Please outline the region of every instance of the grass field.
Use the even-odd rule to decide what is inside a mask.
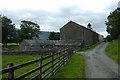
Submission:
[[[8,63],[14,63],[14,65],[16,65],[21,64],[26,62],[31,61],[38,59],[40,55],[3,55],[2,58],[2,68],[6,68]],[[37,63],[29,65],[29,66],[24,67],[17,70],[15,70],[15,77],[16,77],[31,70],[37,68],[39,66],[39,62],[37,62]],[[40,72],[36,71],[36,72],[26,77],[27,78],[31,78]],[[47,62],[52,60],[51,57],[47,59],[42,61],[43,64],[47,63]],[[41,70],[44,70],[50,66],[52,65],[50,64],[46,66]],[[6,76],[6,74],[5,74],[1,77],[5,78]],[[48,55],[42,55],[42,57],[46,57]],[[58,57],[58,55],[55,55],[54,58]],[[46,73],[50,71],[52,69],[50,69],[46,72],[45,73]],[[56,62],[59,60],[54,61]],[[44,75],[46,74],[42,74]]]
[[[120,64],[120,58],[119,60],[120,52],[117,50],[119,50],[118,47],[119,49],[118,45],[120,45],[120,42],[119,44],[118,40],[113,40],[115,41],[110,42],[107,46],[105,50],[106,54],[112,59],[119,64]]]
[[[2,68],[6,68],[8,63],[14,63],[14,65],[16,65],[21,64],[26,62],[31,61],[38,59],[40,55],[3,55],[2,58]],[[15,77],[16,77],[31,70],[37,68],[39,66],[39,62],[32,64],[28,66],[21,68],[17,70],[15,70]],[[31,78],[40,72],[37,71],[28,76],[25,78]],[[51,61],[51,58],[47,58],[49,59],[43,60],[43,64],[49,61]],[[46,66],[41,70],[44,70],[50,66],[52,65],[50,64]],[[4,79],[6,76],[6,74],[4,74],[3,77]],[[48,55],[42,55],[44,57]],[[57,57],[56,55],[55,57]],[[50,71],[49,69],[48,71]]]
[[[66,65],[62,67],[61,71],[59,72],[58,73],[55,77],[56,78],[62,77],[63,78],[83,78],[84,76],[84,61],[83,57],[79,54],[76,54],[72,55],[70,59],[68,61]],[[38,58],[39,58],[40,55],[3,55],[2,58],[2,68],[6,68],[8,63],[14,63],[14,65],[22,64],[23,63],[34,60]],[[22,74],[35,68],[38,67],[38,63],[36,63],[31,65],[30,65],[20,69],[16,70],[15,71],[15,77],[16,77]],[[26,77],[26,78],[30,78],[36,75],[37,73],[38,75],[38,71],[36,71],[36,72]],[[52,58],[48,59],[42,62],[45,63],[51,60],[51,59]],[[51,64],[47,66],[43,69],[43,70],[50,66]],[[3,77],[4,79],[6,76],[6,74],[4,74]],[[68,74],[67,76],[63,76],[66,74]],[[43,57],[45,57],[44,55]],[[55,57],[57,57],[56,55]],[[69,72],[70,71],[72,72]]]
[[[17,50],[19,50],[19,44],[17,43],[8,43],[8,44],[7,48]]]
[[[23,63],[37,59],[39,56],[40,55],[2,55],[2,68],[6,68],[8,63],[14,63],[14,65],[22,64]],[[23,68],[19,69],[15,71],[15,77],[30,70],[33,69],[39,65],[36,63],[31,65],[30,65]],[[31,77],[36,74],[33,74],[27,77]],[[4,79],[6,75],[4,73],[3,77]]]
[[[58,72],[54,78],[64,78],[62,79],[69,78],[81,78],[81,79],[85,78],[85,72],[84,74],[85,69],[84,71],[85,67],[84,69],[85,66],[84,59],[82,55],[78,54],[74,53],[76,54],[73,54],[72,56],[65,66]]]
[[[7,43],[7,48],[15,50],[19,50],[19,43]],[[0,43],[0,46],[2,46],[2,43]]]

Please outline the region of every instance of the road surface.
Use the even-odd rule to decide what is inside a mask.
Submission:
[[[88,51],[83,54],[85,58],[85,66],[86,64],[85,70],[86,78],[120,78],[120,75],[117,73],[120,72],[119,70],[118,72],[118,66],[119,68],[118,64],[117,64],[113,61],[107,56],[105,54],[104,50],[107,44],[108,43],[104,43],[104,42],[100,44],[96,47],[96,48],[88,50]]]

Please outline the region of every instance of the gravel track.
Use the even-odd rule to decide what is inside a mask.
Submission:
[[[104,42],[98,45],[98,46],[93,49],[91,49],[84,53],[83,54],[85,58],[85,66],[86,64],[85,70],[86,78],[112,78],[110,79],[115,78],[119,78],[120,80],[120,76],[118,72],[120,72],[120,71],[118,71],[119,66],[118,65],[118,64],[113,61],[107,56],[106,55],[104,51],[105,48],[107,44],[108,43],[104,43]]]

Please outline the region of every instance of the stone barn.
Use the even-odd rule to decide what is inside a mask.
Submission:
[[[84,45],[90,45],[94,44],[99,41],[98,38],[98,36],[99,34],[83,26],[72,21],[71,21],[66,24],[61,28],[60,29],[60,39],[63,40],[81,40]]]
[[[79,46],[79,49],[82,45],[82,41],[80,40],[23,40],[20,45],[20,49],[23,50],[34,50],[47,49],[58,49],[61,48],[59,49],[66,47],[78,48]]]
[[[51,40],[23,40],[20,45],[20,49],[23,50],[38,50],[42,48],[46,48],[55,46],[55,41]]]

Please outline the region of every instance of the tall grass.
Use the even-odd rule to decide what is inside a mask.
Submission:
[[[118,40],[113,40],[115,41],[110,42],[107,46],[105,50],[106,54],[112,59],[119,64],[120,64],[119,58],[120,52],[118,51],[119,49],[118,45],[120,45],[120,42],[119,44]]]

